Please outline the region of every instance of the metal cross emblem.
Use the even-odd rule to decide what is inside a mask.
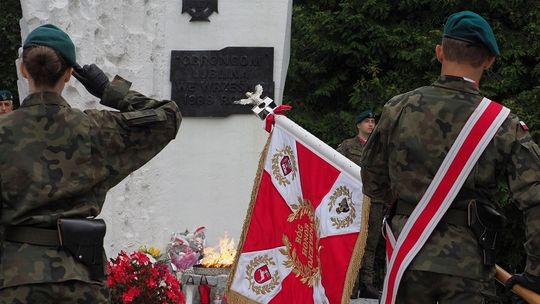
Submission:
[[[189,22],[198,21],[205,21],[209,22],[210,20],[207,18],[214,12],[218,12],[217,0],[183,0],[182,13],[187,12],[192,17]]]

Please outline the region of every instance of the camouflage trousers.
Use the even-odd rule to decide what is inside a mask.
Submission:
[[[360,282],[371,285],[373,285],[374,276],[375,272],[374,267],[377,247],[379,242],[382,237],[381,232],[381,227],[383,215],[383,204],[377,203],[371,203],[368,224],[368,232],[365,249],[362,261],[362,265],[355,283],[352,293],[353,295],[357,295],[359,291]]]
[[[477,304],[494,303],[490,301],[496,298],[495,284],[494,280],[487,282],[449,275],[422,271],[409,270],[405,272],[398,290],[396,304]]]
[[[359,280],[367,284],[373,284],[374,272],[374,266],[376,251],[379,241],[382,238],[381,229],[383,214],[383,204],[377,203],[372,203],[370,207],[369,219],[368,224],[368,233],[365,250],[362,262],[362,266],[359,275]]]
[[[61,303],[92,304],[96,303],[101,304],[110,303],[109,289],[105,286],[96,284],[91,284],[75,280],[58,283],[48,283],[24,285],[5,288],[0,290],[0,304],[14,304]]]

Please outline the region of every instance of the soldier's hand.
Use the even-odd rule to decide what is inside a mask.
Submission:
[[[82,83],[89,93],[96,97],[101,99],[106,88],[110,83],[108,78],[105,74],[97,65],[93,64],[89,65],[85,65],[82,67],[77,64],[73,68],[73,76]]]
[[[532,275],[526,272],[524,272],[519,274],[515,274],[511,277],[507,281],[505,285],[506,290],[508,293],[511,289],[513,285],[518,284],[536,293],[540,293],[540,276],[538,276]],[[514,301],[516,302],[514,303],[520,303],[518,302]]]
[[[516,293],[511,292],[510,297],[511,300],[513,304],[528,304],[527,302],[522,299],[522,298],[515,294]]]

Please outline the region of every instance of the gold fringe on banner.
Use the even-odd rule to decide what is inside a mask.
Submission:
[[[368,196],[364,195],[363,197],[361,217],[361,223],[360,232],[357,239],[349,265],[346,276],[342,299],[341,303],[346,304],[350,303],[350,297],[361,266],[362,261],[365,251],[369,225],[368,226],[370,206],[371,202]]]
[[[258,303],[236,292],[228,290],[227,293],[227,303],[236,304],[249,304]]]
[[[257,171],[251,195],[251,199],[243,225],[242,233],[238,244],[237,253],[234,260],[231,273],[229,274],[226,291],[227,303],[234,304],[255,304],[258,303],[230,289],[237,270],[237,265],[240,255],[242,247],[243,248],[246,236],[250,223],[248,219],[252,219],[251,218],[260,186],[261,179],[269,147],[273,133],[271,133],[266,142],[260,157]]]

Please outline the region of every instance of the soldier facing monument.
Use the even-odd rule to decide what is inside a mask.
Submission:
[[[38,27],[29,34],[24,42],[21,69],[23,75],[28,79],[30,92],[17,111],[0,116],[0,177],[2,194],[0,220],[0,228],[5,231],[0,254],[0,299],[5,303],[109,303],[109,296],[105,281],[105,255],[103,250],[104,222],[93,218],[101,213],[107,191],[151,159],[175,137],[181,121],[180,111],[174,102],[156,100],[129,89],[131,83],[117,76],[110,82],[106,75],[94,64],[81,67],[77,64],[74,44],[66,33],[54,25],[47,24]],[[117,110],[80,110],[72,108],[61,94],[72,73],[101,104]]]

